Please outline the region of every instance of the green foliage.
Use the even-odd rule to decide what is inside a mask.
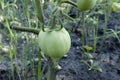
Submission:
[[[94,62],[93,60],[89,60],[90,62],[89,64],[87,61],[83,60],[80,61],[82,62],[88,66],[89,68],[89,70],[97,71],[102,72],[102,69],[98,66],[98,62]]]
[[[101,67],[100,67],[98,62],[93,60],[94,56],[89,52],[92,51],[92,47],[91,47],[87,45],[85,45],[84,47],[83,45],[83,50],[84,54],[87,58],[87,60],[81,60],[81,62],[88,66],[89,69],[87,70],[90,70],[102,72],[102,71]]]
[[[112,29],[108,29],[108,22],[111,15],[112,10],[118,13],[120,12],[120,5],[119,0],[98,0],[98,1],[95,6],[95,2],[87,8],[86,7],[80,10],[79,7],[83,6],[81,3],[77,4],[78,3],[71,1],[73,0],[55,0],[47,1],[49,0],[44,0],[44,2],[38,2],[41,0],[0,0],[0,23],[4,24],[4,29],[0,29],[0,33],[4,34],[3,36],[7,37],[7,41],[8,50],[4,55],[0,56],[0,60],[4,59],[5,56],[9,57],[10,61],[11,70],[12,80],[15,80],[14,71],[19,75],[19,79],[21,79],[21,75],[22,76],[24,80],[26,80],[27,75],[27,69],[29,65],[32,70],[32,73],[30,74],[37,76],[38,80],[40,80],[43,75],[44,69],[41,72],[41,60],[46,61],[46,63],[49,63],[49,56],[44,55],[38,48],[38,42],[37,42],[38,34],[40,30],[41,27],[43,31],[44,34],[44,28],[49,28],[51,33],[56,27],[59,30],[63,29],[63,27],[67,27],[69,31],[70,32],[79,29],[79,32],[82,33],[82,39],[84,56],[88,59],[86,60],[81,60],[81,63],[82,62],[88,66],[89,70],[98,71],[102,72],[102,70],[99,65],[99,62],[97,62],[92,54],[92,52],[96,52],[97,44],[97,40],[101,38],[102,39],[104,39],[100,42],[104,42],[105,39],[109,37],[115,37],[120,43],[120,36],[119,38],[120,31],[116,31]],[[100,16],[104,16],[104,20],[105,20],[103,27],[103,33],[105,33],[101,36],[98,36],[99,18],[99,14]],[[6,45],[3,41],[2,43],[2,38],[0,38],[0,51],[4,51],[3,50]],[[22,67],[21,72],[19,71],[18,58],[22,58]],[[35,72],[36,69],[34,63],[38,61],[37,72],[39,72],[35,75],[36,71]],[[94,41],[92,45],[88,47],[89,43],[89,39]],[[24,32],[14,31],[17,30],[30,32],[35,34],[31,34]],[[51,61],[50,65],[53,62],[53,64],[58,64],[58,60],[57,62],[55,61]],[[36,58],[35,53],[36,52],[39,54]],[[52,46],[50,50],[57,47]],[[49,40],[48,39],[48,44],[46,41],[46,45],[49,45]],[[51,74],[49,75],[55,77],[55,72],[54,75]],[[44,50],[44,53],[47,53],[47,50]],[[16,62],[15,66],[13,65],[14,61]],[[54,42],[58,41],[57,37]],[[80,11],[85,10],[85,13]],[[44,46],[45,44],[42,43],[40,44]],[[20,44],[20,41],[24,41],[22,42]],[[57,46],[60,48],[61,48],[61,46]],[[54,66],[50,66],[50,69],[52,67]],[[20,47],[20,51],[19,53],[19,49]],[[52,70],[48,71],[52,72]],[[67,49],[66,54],[68,51]],[[72,16],[76,15],[75,16],[75,17]],[[53,34],[56,35],[56,34],[57,33]],[[62,36],[66,37],[63,35],[62,35]],[[102,45],[101,48],[103,48]],[[57,67],[60,68],[60,66]],[[36,80],[36,78],[33,79]],[[90,26],[85,26],[88,25]],[[16,30],[11,30],[14,29]],[[22,57],[17,57],[20,56]],[[52,80],[54,79],[49,79]]]

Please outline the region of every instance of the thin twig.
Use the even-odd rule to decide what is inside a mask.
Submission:
[[[40,31],[41,30],[32,28],[24,27],[17,27],[13,26],[15,27],[11,26],[10,27],[10,28],[15,30],[27,32],[33,33],[37,35],[38,35]]]

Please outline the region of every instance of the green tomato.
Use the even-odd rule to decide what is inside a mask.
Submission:
[[[102,0],[98,0],[98,3],[102,3],[104,1]]]
[[[119,0],[110,0],[113,2],[117,2]]]
[[[96,3],[96,0],[77,0],[77,5],[79,10],[82,11],[86,11],[94,7]]]
[[[68,53],[69,50],[71,46],[71,41],[70,36],[66,29],[64,28],[63,28],[60,30],[54,30],[50,31],[47,27],[45,30],[45,32],[44,32],[41,30],[38,37],[38,42],[42,52],[50,57],[54,59],[58,59],[62,57],[67,53]]]
[[[113,2],[112,6],[112,10],[119,13],[120,11],[120,3],[114,2]]]

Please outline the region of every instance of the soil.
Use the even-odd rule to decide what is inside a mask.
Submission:
[[[114,37],[112,37],[106,38],[103,44],[101,44],[101,39],[98,39],[97,44],[97,48],[96,52],[92,52],[90,53],[94,56],[93,60],[98,62],[99,63],[98,66],[100,66],[102,70],[102,72],[95,71],[91,70],[88,69],[88,66],[81,62],[81,60],[86,60],[85,56],[83,51],[81,51],[81,45],[82,47],[81,41],[82,43],[80,33],[76,28],[76,31],[72,32],[71,34],[72,42],[72,46],[69,53],[67,57],[62,59],[61,60],[59,64],[62,66],[62,70],[61,70],[57,73],[60,78],[63,78],[63,80],[120,80],[120,44],[116,38]],[[108,25],[109,26],[108,29],[113,29],[114,31],[116,27],[119,31],[120,29],[120,23],[119,18],[120,16],[113,12],[109,20]],[[104,20],[101,20],[99,26],[98,35],[101,35],[101,31],[102,33],[103,31]],[[102,45],[102,50],[101,48]]]
[[[98,66],[100,66],[102,70],[102,72],[91,70],[89,70],[89,67],[80,61],[83,60],[87,60],[86,56],[85,56],[83,51],[81,50],[82,44],[81,38],[80,27],[79,27],[69,35],[71,35],[72,43],[72,45],[67,57],[62,58],[59,63],[62,68],[61,70],[57,72],[57,76],[62,79],[65,80],[120,80],[120,44],[118,40],[114,37],[110,37],[106,38],[104,42],[101,45],[101,39],[100,37],[97,41],[97,48],[96,52],[91,51],[90,53],[94,56],[93,61],[97,61],[98,62]],[[8,57],[4,57],[1,61],[0,59],[0,80],[12,80],[11,75],[10,60]],[[108,27],[110,29],[114,29],[120,30],[120,19],[119,21],[120,15],[117,14],[119,13],[112,13],[112,14],[109,20]],[[27,43],[22,42],[26,40],[27,39],[21,39],[19,40],[18,49],[18,61],[20,69],[20,71],[22,66],[21,57],[21,52],[24,47]],[[28,64],[27,67],[27,73],[26,71],[27,80],[37,80],[36,75],[37,74],[36,72],[33,76],[31,73],[31,69]],[[99,26],[98,35],[103,35],[103,30],[104,20],[100,20]],[[6,36],[3,36],[2,41],[5,45],[9,45],[8,41],[9,41]],[[89,44],[91,45],[93,44],[93,40],[88,40]],[[15,71],[15,80],[18,80],[18,73],[17,75]],[[1,55],[7,54],[6,53],[1,51],[0,54]],[[37,62],[35,62],[35,70],[37,66]],[[38,48],[37,48],[35,53],[37,54],[38,52]],[[0,29],[3,29],[2,25],[0,25]],[[15,63],[17,62],[13,61],[14,64],[17,64]],[[0,35],[3,35],[1,32]],[[35,46],[37,47],[36,44]],[[35,57],[37,56],[36,54]],[[101,47],[102,45],[102,49]]]

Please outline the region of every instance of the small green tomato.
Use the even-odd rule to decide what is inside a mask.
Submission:
[[[82,11],[86,11],[94,7],[96,3],[97,0],[77,0],[77,5],[79,10]]]
[[[120,3],[114,2],[113,2],[112,6],[112,10],[116,12],[120,13]]]
[[[62,57],[67,53],[68,53],[69,50],[71,46],[71,41],[70,36],[66,29],[64,28],[63,28],[60,30],[51,30],[51,31],[47,28],[46,27],[45,32],[41,30],[38,37],[38,42],[42,52],[47,55],[54,59],[58,59]]]

